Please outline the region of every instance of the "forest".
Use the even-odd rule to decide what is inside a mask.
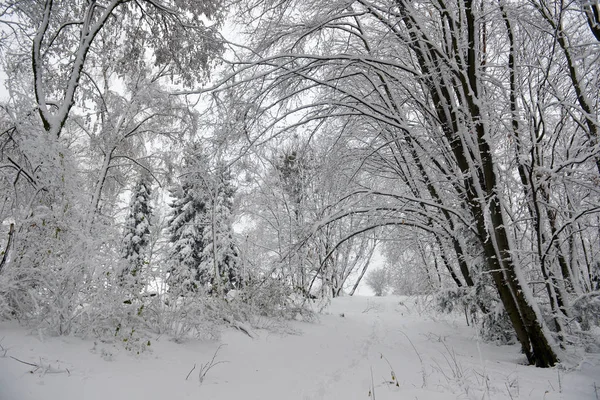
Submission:
[[[376,292],[430,298],[440,311],[457,312],[489,343],[517,343],[529,365],[552,368],[573,348],[597,353],[600,345],[600,2],[593,0],[0,0],[0,59],[4,83],[0,103],[0,319],[16,321],[48,335],[117,338],[138,352],[150,344],[145,332],[182,339],[215,335],[219,326],[231,326],[249,334],[255,316],[309,320],[333,298],[353,295],[361,283],[368,282]]]

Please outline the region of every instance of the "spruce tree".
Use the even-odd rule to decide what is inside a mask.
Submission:
[[[172,214],[169,224],[170,241],[172,245],[170,253],[169,287],[170,291],[181,294],[188,292],[194,292],[208,283],[209,279],[208,271],[201,267],[202,258],[204,225],[204,216],[206,212],[206,204],[201,193],[188,178],[177,188],[170,193],[174,199],[171,204]]]
[[[151,188],[147,178],[142,176],[133,188],[128,217],[126,221],[125,230],[125,235],[123,243],[123,253],[126,263],[120,274],[121,282],[124,283],[130,281],[133,286],[139,289],[141,282],[141,276],[144,266],[147,262],[147,248],[149,243],[150,229],[150,221],[152,210],[150,203],[150,198]]]
[[[210,272],[203,263],[204,233],[206,226],[207,198],[202,182],[206,179],[208,172],[207,159],[199,143],[194,143],[185,149],[182,169],[179,184],[170,192],[173,199],[171,204],[172,214],[168,225],[168,229],[171,245],[169,256],[169,275],[168,279],[169,291],[178,295],[184,295],[197,292],[207,288],[211,280]]]
[[[207,205],[205,216],[206,220],[203,239],[203,252],[202,269],[210,272],[213,290],[220,294],[239,287],[241,283],[240,263],[233,236],[231,217],[233,206],[233,198],[235,191],[229,171],[220,165],[211,178],[203,180],[203,186],[206,193]]]

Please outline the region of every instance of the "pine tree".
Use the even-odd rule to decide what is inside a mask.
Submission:
[[[123,243],[123,256],[127,263],[121,271],[120,279],[124,283],[130,279],[134,287],[139,287],[143,268],[147,261],[146,257],[147,247],[149,243],[150,229],[150,221],[152,210],[150,203],[150,195],[151,189],[147,177],[141,177],[134,188],[132,194],[129,212],[125,227],[125,235]]]

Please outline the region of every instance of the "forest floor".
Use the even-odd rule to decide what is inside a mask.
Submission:
[[[274,323],[270,329],[253,330],[254,339],[238,330],[225,330],[217,342],[188,341],[179,345],[165,337],[154,338],[149,350],[137,356],[120,345],[68,337],[42,338],[13,323],[0,323],[0,400],[84,400],[223,399],[242,400],[333,399],[396,400],[415,399],[598,399],[600,395],[600,354],[588,354],[584,357],[569,357],[571,364],[548,369],[542,369],[526,366],[517,346],[498,346],[480,342],[475,331],[458,316],[445,316],[426,311],[412,299],[391,297],[357,297],[336,299],[315,322],[291,321],[285,328]],[[210,362],[218,348],[213,367],[200,379],[201,366]]]

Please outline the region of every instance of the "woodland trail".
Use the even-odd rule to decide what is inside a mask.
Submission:
[[[14,324],[0,324],[0,343],[8,352],[0,359],[0,400],[13,400],[198,399],[242,399],[246,400],[313,399],[421,399],[594,399],[594,378],[600,386],[598,358],[590,357],[577,369],[541,369],[521,365],[524,361],[516,346],[498,346],[479,342],[476,331],[458,317],[442,316],[421,310],[414,300],[395,297],[373,298],[355,297],[338,299],[314,322],[295,321],[283,327],[266,320],[261,323],[271,329],[254,329],[255,340],[236,330],[225,330],[219,342],[189,342],[177,344],[163,337],[156,338],[148,352],[136,357],[118,345],[68,337],[40,339]],[[198,375],[202,365],[209,362],[219,346],[214,362],[221,362],[208,371],[201,384]],[[11,356],[42,367],[37,369],[14,360]]]

